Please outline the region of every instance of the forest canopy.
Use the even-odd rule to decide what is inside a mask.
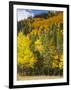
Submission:
[[[63,74],[63,12],[61,11],[49,11],[46,13],[44,13],[36,15],[33,17],[28,17],[27,19],[23,19],[23,20],[17,22],[17,51],[18,55],[17,53],[17,61],[18,63],[17,68],[18,74],[25,76],[30,75],[28,76],[33,75],[58,75],[62,76]]]

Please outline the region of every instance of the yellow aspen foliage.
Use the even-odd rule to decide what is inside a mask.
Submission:
[[[63,55],[61,55],[60,59],[59,68],[63,68]]]
[[[36,36],[38,34],[38,30],[34,29],[33,31],[32,29],[32,34]]]
[[[23,34],[22,32],[19,32],[17,40],[18,45],[19,46],[17,47],[22,49],[24,47],[29,47],[30,43],[30,39],[24,35]]]
[[[56,54],[55,59],[58,59],[58,55],[57,56]]]
[[[20,32],[19,32],[17,41],[18,45],[18,51],[17,49],[18,53],[17,51],[18,55],[17,54],[18,58],[18,64],[24,65],[26,67],[33,67],[37,60],[33,53],[32,52],[29,47],[30,43],[30,39],[26,38],[28,37],[22,34],[24,33]]]
[[[62,54],[59,58],[57,54],[54,58],[53,63],[53,67],[55,68],[59,67],[57,68],[63,68],[63,56]]]
[[[45,26],[46,25],[48,27],[53,24],[55,23],[58,24],[63,23],[63,13],[59,13],[59,14],[49,18],[50,19],[39,20],[37,23],[37,19],[34,20],[36,21],[32,23],[32,26],[36,28],[37,28],[43,25]]]
[[[35,49],[39,51],[40,52],[44,50],[42,43],[39,39],[35,41]]]

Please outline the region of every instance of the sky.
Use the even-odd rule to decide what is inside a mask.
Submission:
[[[19,21],[25,19],[26,19],[31,16],[31,17],[35,17],[33,16],[43,13],[47,13],[49,11],[45,10],[38,10],[26,9],[17,9],[17,20]]]

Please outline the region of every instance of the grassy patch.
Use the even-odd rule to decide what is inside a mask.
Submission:
[[[17,75],[17,80],[37,80],[50,79],[58,79],[63,77],[61,76],[23,76]]]

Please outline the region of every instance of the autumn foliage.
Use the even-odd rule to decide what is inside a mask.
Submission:
[[[61,12],[50,13],[49,11],[49,14],[46,14],[46,19],[45,19],[43,14],[42,17],[39,16],[28,18],[19,22],[18,22],[17,26],[18,25],[17,43],[17,70],[20,75],[63,75],[63,12],[59,11]]]

